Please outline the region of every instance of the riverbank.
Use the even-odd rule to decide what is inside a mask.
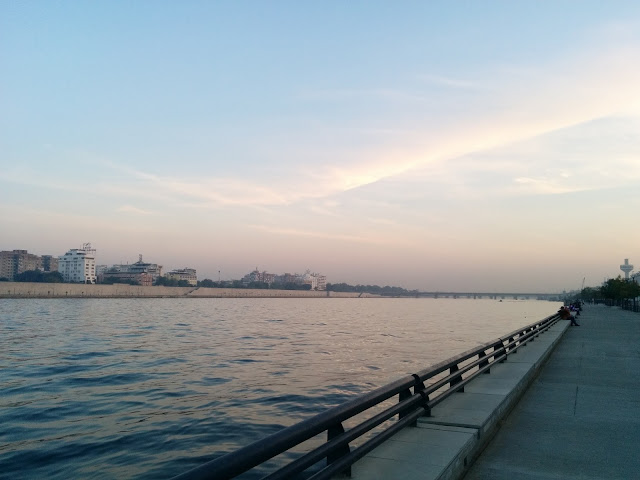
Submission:
[[[364,297],[371,298],[380,296],[365,293],[294,290],[250,289],[189,287],[145,286],[136,286],[124,284],[102,285],[55,283],[4,282],[0,284],[0,298],[328,298],[355,298]]]

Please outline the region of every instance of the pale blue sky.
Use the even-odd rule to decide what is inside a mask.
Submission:
[[[90,240],[97,250],[99,264],[136,260],[138,253],[169,268],[196,267],[200,278],[237,278],[255,267],[275,273],[313,270],[326,274],[330,282],[393,284],[418,289],[519,290],[561,290],[596,284],[619,273],[618,266],[627,257],[640,266],[640,3],[636,2],[194,2],[41,2],[0,2],[0,249],[26,248],[35,253],[59,255]]]

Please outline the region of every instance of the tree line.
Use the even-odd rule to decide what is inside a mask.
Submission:
[[[604,302],[617,305],[626,300],[634,299],[640,296],[640,285],[632,280],[626,280],[619,276],[615,278],[607,280],[599,287],[587,287],[583,288],[580,294],[580,298],[585,301]]]
[[[240,280],[224,281],[217,282],[210,279],[206,279],[197,282],[199,287],[214,288],[227,288],[250,289],[266,289],[289,290],[311,290],[311,285],[307,284],[301,284],[292,282],[282,283],[272,283],[270,284],[266,282],[254,281],[248,283],[244,283]]]
[[[50,283],[63,283],[64,281],[63,277],[61,273],[57,271],[49,272],[45,272],[38,270],[28,270],[15,275],[13,281],[18,282]],[[9,279],[5,277],[1,277],[0,281],[9,281]]]
[[[312,289],[311,285],[291,282],[285,283],[269,283],[256,281],[246,284],[239,280],[217,282],[210,279],[199,280],[196,286],[210,288],[233,288],[256,289],[298,290],[307,291]],[[408,290],[401,287],[391,286],[365,285],[352,285],[345,283],[338,283],[334,284],[328,283],[326,287],[326,291],[343,292],[366,293],[384,296],[416,296],[419,292],[415,290]],[[14,277],[14,281],[19,282],[54,283],[63,283],[63,278],[61,272],[43,272],[39,270],[31,270],[20,273]],[[158,277],[154,285],[185,287],[191,286],[186,280],[178,280],[165,277]],[[106,274],[101,283],[105,284],[122,283],[134,285],[140,284],[132,279],[126,280],[110,277]],[[0,278],[0,281],[9,281],[9,278]]]
[[[269,283],[256,281],[245,283],[239,280],[217,282],[210,279],[205,279],[198,282],[198,286],[209,288],[235,288],[258,289],[293,290],[311,290],[311,285],[291,282],[285,283]],[[334,284],[328,283],[326,286],[326,291],[360,293],[366,293],[384,296],[416,296],[419,292],[416,290],[408,290],[401,287],[391,286],[365,285],[352,285],[345,283],[338,283]]]

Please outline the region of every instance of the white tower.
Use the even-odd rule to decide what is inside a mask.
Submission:
[[[624,264],[620,265],[620,269],[625,273],[625,279],[629,280],[629,275],[632,270],[633,270],[634,266],[630,264],[628,259],[624,259]]]

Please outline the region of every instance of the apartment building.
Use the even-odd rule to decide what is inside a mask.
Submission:
[[[176,269],[169,272],[164,276],[170,279],[179,280],[177,281],[183,280],[188,281],[189,285],[196,286],[197,284],[197,279],[196,270],[191,268],[185,268],[183,269]]]
[[[158,277],[162,276],[163,266],[153,263],[144,262],[141,253],[137,262],[129,264],[118,264],[110,266],[104,265],[98,265],[96,268],[98,274],[104,274],[105,276],[113,276],[114,273],[118,273],[136,275],[140,276],[139,279],[143,279],[145,283],[147,282],[146,277],[147,275],[151,277],[152,283],[155,283]],[[122,278],[126,278],[127,276],[123,274]]]
[[[84,243],[81,249],[71,249],[64,255],[59,257],[58,262],[58,271],[62,274],[64,282],[77,283],[96,283],[96,271],[95,252],[90,243]]]
[[[0,278],[6,278],[10,280],[14,280],[16,276],[26,271],[37,270],[48,272],[53,271],[57,271],[57,260],[49,255],[37,256],[39,255],[31,254],[26,250],[14,250],[10,251],[0,251]]]

